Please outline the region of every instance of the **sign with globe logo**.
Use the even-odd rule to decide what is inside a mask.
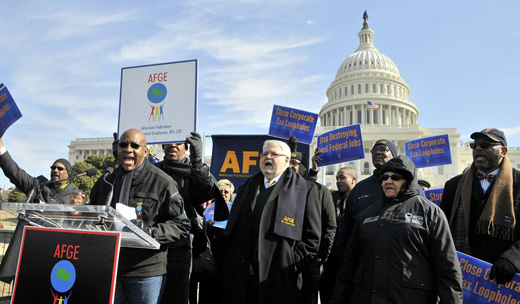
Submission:
[[[66,260],[62,260],[56,263],[51,272],[50,278],[52,287],[57,291],[61,293],[64,293],[70,290],[73,286],[75,282],[76,278],[76,271],[74,265],[70,261]]]
[[[164,120],[164,103],[162,103],[165,99],[167,94],[167,90],[166,86],[162,83],[153,83],[149,88],[147,93],[147,97],[150,103],[151,112],[149,117],[149,121],[154,120],[152,121],[157,121]]]
[[[187,60],[175,62],[154,64],[122,68],[121,75],[121,84],[118,123],[118,135],[129,129],[137,129],[142,131],[146,137],[148,144],[153,144],[175,142],[184,142],[192,131],[196,131],[198,60]]]

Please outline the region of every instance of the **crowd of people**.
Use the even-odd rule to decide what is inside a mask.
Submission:
[[[349,167],[341,168],[336,174],[336,190],[332,191],[317,182],[320,151],[316,150],[309,166],[307,155],[297,150],[297,140],[267,140],[262,147],[259,172],[241,185],[234,185],[228,180],[216,181],[202,161],[202,143],[200,135],[194,132],[182,143],[163,145],[164,160],[154,165],[147,161],[148,150],[145,135],[137,129],[126,130],[113,147],[120,165],[104,181],[99,179],[87,200],[68,179],[72,167],[66,159],[58,159],[51,166],[51,180],[32,197],[34,201],[63,204],[88,202],[94,205],[105,205],[108,199],[112,207],[140,208],[137,220],[143,230],[162,245],[159,250],[121,248],[114,303],[248,304],[301,303],[315,304],[320,303],[463,303],[462,277],[457,250],[493,264],[489,277],[498,284],[508,283],[520,269],[520,231],[516,220],[520,207],[520,172],[513,168],[507,156],[507,143],[504,132],[490,128],[472,134],[473,163],[461,173],[446,182],[440,207],[425,199],[423,188],[431,185],[426,181],[419,182],[415,165],[409,158],[398,153],[398,147],[390,140],[378,139],[370,151],[375,169],[370,177],[360,181],[355,170]],[[0,167],[13,184],[28,195],[38,180],[21,169],[11,157],[0,139]],[[0,267],[0,279],[4,277],[5,261]]]

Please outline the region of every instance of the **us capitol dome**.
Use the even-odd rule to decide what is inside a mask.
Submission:
[[[371,175],[374,169],[372,163],[370,150],[378,139],[387,139],[393,141],[399,148],[399,154],[405,154],[404,143],[408,141],[431,136],[447,134],[449,138],[452,164],[434,167],[422,168],[418,170],[418,177],[429,181],[434,188],[443,187],[445,181],[459,173],[472,162],[472,155],[467,143],[462,142],[456,128],[421,128],[418,122],[419,109],[415,103],[410,100],[410,88],[402,76],[395,62],[389,57],[378,50],[374,43],[375,32],[369,27],[367,11],[363,15],[363,26],[358,34],[359,44],[356,50],[339,65],[335,77],[326,92],[327,102],[320,110],[319,115],[321,126],[316,128],[315,136],[341,127],[360,123],[361,128],[365,155],[364,159],[328,166],[320,170],[319,181],[329,186],[335,186],[335,173],[342,167],[351,167],[357,170],[359,181]],[[314,141],[311,152],[317,146]]]

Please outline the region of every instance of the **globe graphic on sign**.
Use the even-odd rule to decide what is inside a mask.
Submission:
[[[75,282],[76,276],[76,272],[75,268],[72,263],[67,260],[62,260],[55,264],[51,272],[51,277],[50,275],[51,283],[52,287],[57,291],[61,293],[66,292],[72,288]]]
[[[150,102],[156,104],[162,102],[165,98],[167,94],[167,90],[165,85],[161,83],[155,83],[148,89],[147,96]]]

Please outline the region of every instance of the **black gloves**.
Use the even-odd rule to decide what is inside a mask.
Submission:
[[[510,282],[517,271],[516,267],[510,262],[502,258],[498,258],[492,267],[490,273],[490,279],[495,281],[498,284],[504,284]]]
[[[186,138],[186,142],[190,145],[190,161],[194,167],[199,167],[202,165],[202,141],[201,137],[198,133],[194,132],[191,132],[191,136]]]

